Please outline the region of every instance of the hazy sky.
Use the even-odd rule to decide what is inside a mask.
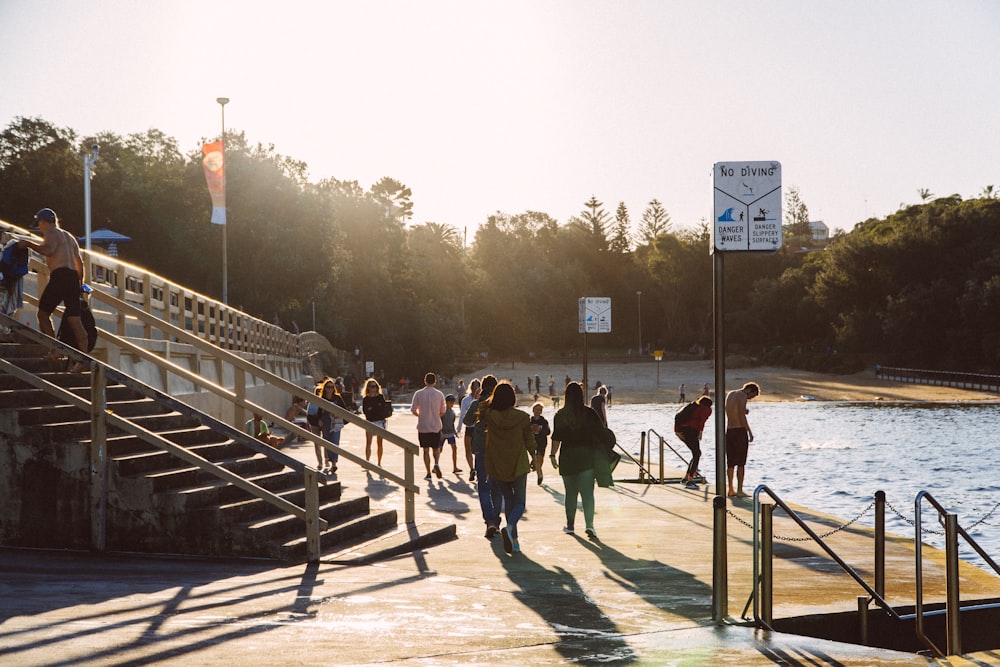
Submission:
[[[612,216],[622,200],[636,225],[650,199],[660,199],[677,229],[712,217],[712,164],[721,161],[776,160],[782,163],[782,185],[798,187],[812,217],[846,230],[867,216],[884,217],[904,203],[919,203],[918,190],[975,198],[987,184],[1000,187],[1000,85],[1000,2],[985,0],[785,1],[549,0],[491,2],[420,0],[381,1],[127,0],[0,0],[0,127],[20,116],[38,116],[87,136],[104,130],[124,134],[156,128],[177,139],[185,153],[218,136],[221,120],[216,97],[227,96],[226,126],[307,164],[312,182],[329,177],[357,181],[365,188],[387,175],[413,188],[414,222],[436,221],[470,231],[494,212],[544,211],[564,224],[594,194]],[[206,223],[212,207],[205,191]]]

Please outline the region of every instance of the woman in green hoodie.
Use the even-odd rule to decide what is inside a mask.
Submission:
[[[615,436],[603,423],[599,415],[584,403],[584,389],[579,383],[571,382],[566,385],[563,407],[554,415],[550,460],[563,478],[565,490],[565,506],[567,522],[563,529],[567,534],[575,534],[574,525],[578,495],[581,501],[586,527],[586,534],[591,539],[597,538],[594,526],[594,482],[600,477],[603,486],[611,485],[607,451],[615,445]]]
[[[486,473],[492,481],[491,488],[494,507],[504,506],[506,524],[501,531],[505,551],[509,554],[520,550],[518,539],[517,524],[526,509],[526,481],[530,466],[530,456],[535,452],[535,440],[531,430],[529,414],[516,409],[516,396],[513,388],[509,383],[503,382],[496,386],[488,402],[480,407],[480,417],[487,429],[485,456]]]

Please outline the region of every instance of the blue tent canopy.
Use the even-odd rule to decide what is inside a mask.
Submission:
[[[133,239],[125,235],[118,233],[106,228],[101,228],[90,233],[91,243],[113,243],[128,242]],[[78,243],[85,243],[87,237],[83,236],[78,238]]]

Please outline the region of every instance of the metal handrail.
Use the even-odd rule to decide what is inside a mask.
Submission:
[[[161,311],[163,321],[174,318],[190,327],[191,332],[211,342],[215,341],[220,348],[227,348],[250,353],[277,354],[283,356],[296,356],[300,350],[300,336],[173,282],[162,276],[102,253],[81,249],[87,272],[93,285],[116,292],[122,300],[138,304],[148,312]],[[0,233],[13,233],[23,236],[36,236],[28,230],[0,220]],[[49,271],[32,255],[31,267],[44,277]]]
[[[668,442],[666,438],[660,434],[654,429],[648,429],[647,434],[654,435],[658,438],[660,445],[660,483],[663,483],[664,479],[664,466],[663,447],[665,446],[673,452],[684,465],[685,469],[689,466],[689,460],[684,458],[684,456]]]
[[[754,493],[753,554],[754,619],[758,626],[773,630],[771,626],[770,591],[760,591],[759,589],[768,587],[772,579],[770,575],[770,562],[763,563],[767,569],[766,578],[761,571],[762,552],[761,535],[758,520],[763,508],[759,497],[765,492],[775,502],[773,503],[785,511],[792,520],[838,564],[842,570],[858,583],[879,606],[886,613],[898,620],[902,620],[901,616],[893,609],[880,593],[871,586],[848,564],[834,552],[832,548],[803,521],[794,510],[790,507],[768,486],[763,484],[756,487]],[[769,504],[767,518],[768,524],[773,506]],[[760,605],[762,595],[767,600],[767,605]],[[762,577],[768,586],[761,585]],[[769,553],[770,535],[768,535],[768,551]]]
[[[35,387],[90,414],[93,427],[104,433],[103,423],[107,422],[223,480],[241,488],[256,497],[307,522],[307,539],[318,547],[318,533],[329,525],[318,514],[318,506],[312,508],[309,499],[316,496],[308,492],[308,487],[317,485],[320,473],[305,464],[260,442],[254,438],[206,414],[183,402],[139,381],[116,369],[57,340],[35,331],[0,312],[0,321],[18,336],[66,354],[73,360],[85,363],[95,373],[89,401],[22,369],[6,360],[0,358],[0,369]],[[304,474],[306,485],[306,508],[302,508],[238,475],[106,409],[94,410],[95,403],[103,406],[107,379],[118,382],[142,395],[183,414],[192,417],[228,437],[238,441],[255,451],[275,459],[284,465]],[[105,442],[96,442],[96,446],[102,453],[99,458],[104,459]],[[318,560],[320,554],[310,549],[309,560]],[[95,546],[103,548],[103,536],[97,536]],[[101,419],[102,425],[93,424]]]
[[[962,610],[959,589],[958,556],[958,535],[964,537],[968,544],[1000,575],[1000,567],[958,523],[957,514],[948,512],[929,492],[922,490],[915,496],[915,518],[914,522],[915,536],[916,593],[915,614],[917,636],[940,656],[953,655],[962,653],[961,646],[960,615]],[[946,591],[946,645],[947,653],[941,651],[924,632],[923,618],[926,614],[923,610],[922,526],[921,507],[923,500],[927,500],[937,511],[939,520],[945,529]]]
[[[98,288],[93,291],[91,297],[119,311],[119,318],[132,317],[141,321],[147,326],[159,328],[166,338],[189,344],[228,363],[240,372],[316,404],[328,412],[402,448],[407,459],[402,477],[320,437],[319,442],[323,447],[368,470],[400,485],[404,491],[404,520],[408,523],[415,522],[415,495],[420,491],[414,480],[412,459],[420,452],[418,446],[354,413],[324,399],[257,365],[113,296]],[[249,401],[242,395],[241,386],[236,386],[237,391],[231,391],[214,383],[132,343],[120,336],[104,332],[104,339],[152,363],[161,369],[179,376],[218,395],[239,408],[256,412],[302,438],[315,441],[317,436],[279,415]],[[25,300],[37,306],[37,297],[25,293]],[[243,423],[245,415],[234,419],[237,424]]]

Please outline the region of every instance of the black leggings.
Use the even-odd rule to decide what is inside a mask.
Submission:
[[[689,427],[681,427],[679,431],[683,441],[692,453],[692,458],[687,470],[687,476],[692,477],[696,475],[701,456],[701,449],[697,430]]]

